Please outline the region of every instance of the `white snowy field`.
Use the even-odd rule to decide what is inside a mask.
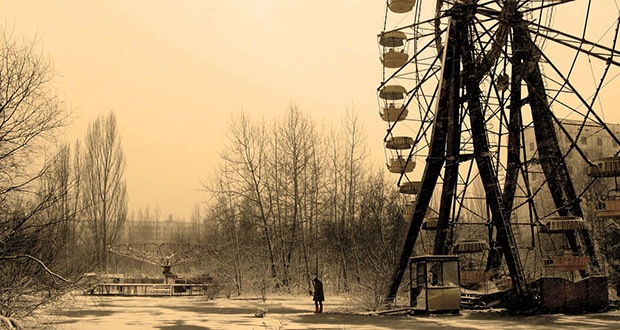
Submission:
[[[377,316],[367,315],[356,309],[350,301],[343,297],[327,297],[323,314],[314,314],[311,296],[268,296],[266,303],[256,299],[226,298],[218,298],[211,300],[201,296],[157,297],[98,297],[77,295],[65,299],[59,306],[48,310],[27,327],[32,328],[66,330],[73,329],[85,330],[162,329],[186,329],[190,330],[207,329],[511,329],[620,329],[620,311],[612,311],[604,313],[571,315],[558,314],[527,316],[514,316],[498,311],[462,311],[460,315],[424,316],[392,315]],[[254,315],[261,310],[268,310],[262,318]]]

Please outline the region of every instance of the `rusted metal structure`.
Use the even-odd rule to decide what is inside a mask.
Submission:
[[[109,251],[114,254],[152,265],[161,267],[165,283],[171,282],[174,283],[175,274],[171,271],[172,267],[206,258],[212,254],[213,250],[211,247],[205,244],[193,243],[189,243],[167,242],[168,243],[128,243],[109,246]]]
[[[617,40],[618,21],[616,16],[611,29],[595,37],[587,34],[590,15],[601,2],[561,0],[477,0],[395,1],[387,0],[384,29],[378,36],[383,75],[378,91],[382,119],[387,123],[386,145],[389,171],[398,174],[399,191],[415,196],[405,214],[409,227],[386,300],[394,301],[422,228],[435,231],[432,251],[421,251],[438,256],[472,252],[459,249],[459,241],[486,241],[481,281],[491,283],[494,291],[505,291],[503,298],[511,308],[542,310],[566,310],[576,308],[566,288],[580,293],[584,288],[595,288],[585,309],[599,309],[607,303],[606,279],[595,251],[583,205],[587,190],[597,178],[619,175],[614,168],[620,141],[597,113],[594,105],[602,91],[609,73],[619,68]],[[616,147],[607,151],[611,164],[593,162],[581,147],[587,136],[586,127],[605,133]],[[566,160],[569,155],[579,155],[582,170],[590,167],[591,182],[575,186]],[[595,86],[584,91],[576,76],[585,63],[597,62],[596,70],[590,67],[588,71],[597,78]],[[583,126],[574,134],[566,130],[562,123],[565,119],[580,120]],[[620,217],[620,203],[617,211],[610,196],[603,216]],[[564,28],[556,28],[552,25],[569,13],[578,13]]]
[[[214,281],[213,277],[208,274],[193,276],[180,276],[172,271],[172,267],[203,259],[212,255],[214,251],[210,245],[201,243],[161,242],[159,243],[129,243],[114,245],[108,247],[109,252],[113,254],[162,268],[162,276],[154,278],[143,276],[126,276],[122,274],[107,274],[100,276],[93,274],[92,285],[89,291],[91,295],[126,295],[133,296],[137,295],[152,296],[195,295],[206,295],[212,298],[218,291],[219,287]]]

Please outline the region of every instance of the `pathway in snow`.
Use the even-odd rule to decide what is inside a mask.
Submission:
[[[186,297],[95,297],[78,295],[64,301],[62,305],[53,310],[49,310],[45,316],[39,319],[40,327],[45,328],[53,327],[60,330],[78,329],[82,330],[167,329],[185,329],[189,330],[208,329],[447,329],[554,329],[620,329],[620,311],[595,314],[569,315],[558,314],[531,316],[514,316],[495,311],[462,311],[461,315],[455,316],[448,315],[432,317],[400,315],[372,316],[356,313],[350,301],[342,297],[327,297],[324,314],[314,314],[311,296],[271,296],[264,302],[254,299],[234,299],[218,298],[211,300],[201,296]],[[254,315],[262,310],[267,311],[263,318]]]

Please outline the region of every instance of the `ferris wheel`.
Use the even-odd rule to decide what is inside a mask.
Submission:
[[[613,104],[609,92],[620,68],[620,50],[616,43],[619,25],[617,4],[613,1],[535,0],[387,0],[384,25],[378,41],[383,74],[377,91],[381,118],[386,124],[385,146],[388,171],[395,173],[399,189],[407,201],[405,216],[410,225],[387,298],[388,303],[394,300],[414,248],[433,255],[460,254],[470,268],[461,270],[461,285],[479,289],[484,281],[496,280],[495,290],[508,289],[520,302],[530,306],[541,289],[536,279],[554,277],[575,282],[602,276],[604,272],[590,233],[588,200],[598,179],[618,176],[620,171],[604,170],[605,166],[620,169],[618,130],[606,123],[602,107]],[[597,215],[620,218],[620,207],[599,211]]]

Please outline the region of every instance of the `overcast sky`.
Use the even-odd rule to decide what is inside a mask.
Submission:
[[[381,30],[384,2],[371,0],[308,1],[250,0],[169,0],[22,0],[1,2],[0,11],[5,29],[42,42],[44,54],[51,56],[57,75],[55,86],[76,115],[68,135],[70,139],[83,138],[86,125],[100,114],[116,111],[128,164],[126,173],[131,209],[158,204],[163,215],[189,216],[193,203],[207,198],[199,189],[216,164],[225,128],[232,114],[243,110],[260,118],[283,114],[290,102],[294,102],[318,121],[338,123],[346,108],[354,107],[362,114],[367,127],[376,124],[374,149],[380,150],[383,126],[379,119],[375,90],[380,79],[376,34]]]
[[[200,183],[210,176],[217,162],[225,128],[232,114],[242,110],[260,117],[270,118],[283,114],[290,102],[294,102],[316,120],[337,125],[347,108],[355,108],[368,132],[369,149],[380,155],[385,128],[379,118],[375,91],[381,79],[376,36],[382,29],[386,1],[376,0],[45,0],[0,0],[0,13],[6,30],[37,40],[42,44],[43,52],[52,59],[57,75],[55,86],[74,113],[75,118],[67,134],[68,142],[84,137],[87,124],[99,115],[114,111],[117,115],[128,165],[126,173],[131,209],[157,204],[163,216],[189,217],[193,204],[206,198]],[[610,0],[609,7],[613,14],[618,11],[615,4]]]

